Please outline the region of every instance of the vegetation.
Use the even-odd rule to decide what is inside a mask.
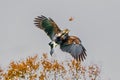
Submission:
[[[16,62],[14,61],[10,63],[8,69],[5,71],[0,68],[0,80],[99,80],[100,76],[100,69],[97,65],[93,64],[88,66],[83,66],[81,62],[77,62],[76,60],[67,61],[63,62],[59,62],[56,60],[50,60],[47,55],[48,54],[42,54],[44,55],[40,58],[36,55],[32,57],[29,57],[26,59],[25,60]]]

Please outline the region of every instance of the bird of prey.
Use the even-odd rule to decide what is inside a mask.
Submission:
[[[71,54],[73,58],[80,61],[84,61],[82,60],[86,59],[87,53],[86,55],[86,50],[82,44],[81,45],[81,41],[78,37],[74,36],[70,36],[69,34],[69,30],[67,29],[61,30],[54,21],[53,19],[45,17],[46,16],[41,15],[41,16],[36,17],[34,21],[35,22],[34,24],[39,28],[45,32],[46,32],[46,33],[49,37],[51,40],[51,42],[49,44],[51,48],[50,54],[52,55],[54,52],[54,47],[56,47],[56,43],[58,45],[60,45],[60,49],[64,52],[67,52]]]

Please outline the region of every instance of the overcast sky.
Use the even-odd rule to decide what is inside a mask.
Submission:
[[[87,55],[88,55],[87,59],[84,63],[90,64],[93,63],[100,65],[102,68],[102,73],[104,74],[102,78],[104,80],[119,80],[120,62],[120,45],[120,0],[0,0],[0,66],[4,66],[8,65],[10,61],[15,60],[19,60],[29,56],[32,56],[36,54],[49,53],[49,48],[48,44],[50,41],[49,37],[41,30],[40,30],[34,26],[33,21],[36,16],[38,16],[43,15],[47,17],[51,17],[58,25],[61,29],[65,29],[66,28],[70,29],[70,35],[75,35],[79,37],[82,41],[82,43],[85,47],[87,50]],[[58,47],[55,52],[59,53],[60,54],[64,54]],[[75,18],[74,19],[71,23],[68,19],[71,17]],[[61,56],[60,60],[64,57]],[[65,56],[64,56],[65,59],[67,57]]]

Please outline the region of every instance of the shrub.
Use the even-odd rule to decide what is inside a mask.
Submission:
[[[16,62],[14,61],[9,64],[9,69],[8,67],[7,71],[3,71],[0,67],[0,79],[7,80],[23,80],[21,79],[26,80],[24,79],[29,80],[98,80],[99,78],[100,73],[100,69],[97,65],[93,64],[92,64],[88,66],[83,66],[81,62],[80,61],[72,60],[63,62],[59,62],[56,60],[51,60],[49,59],[47,54],[42,54],[44,55],[40,58],[39,59],[37,55],[36,55],[32,57],[29,57],[26,59],[25,60]]]

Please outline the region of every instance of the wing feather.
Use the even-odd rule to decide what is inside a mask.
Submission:
[[[80,40],[78,40],[80,39],[74,36],[70,36],[68,39],[61,44],[60,43],[60,47],[62,51],[70,53],[76,60],[84,61],[82,60],[86,59],[87,53],[86,55],[86,50],[83,45],[82,45]],[[79,42],[78,43],[78,41],[79,41]]]
[[[53,39],[53,38],[55,35],[56,34],[60,32],[61,31],[57,25],[51,18],[47,18],[44,16],[37,16],[39,17],[35,18],[34,22],[36,22],[34,24],[39,28],[45,31],[50,38],[52,41]]]

